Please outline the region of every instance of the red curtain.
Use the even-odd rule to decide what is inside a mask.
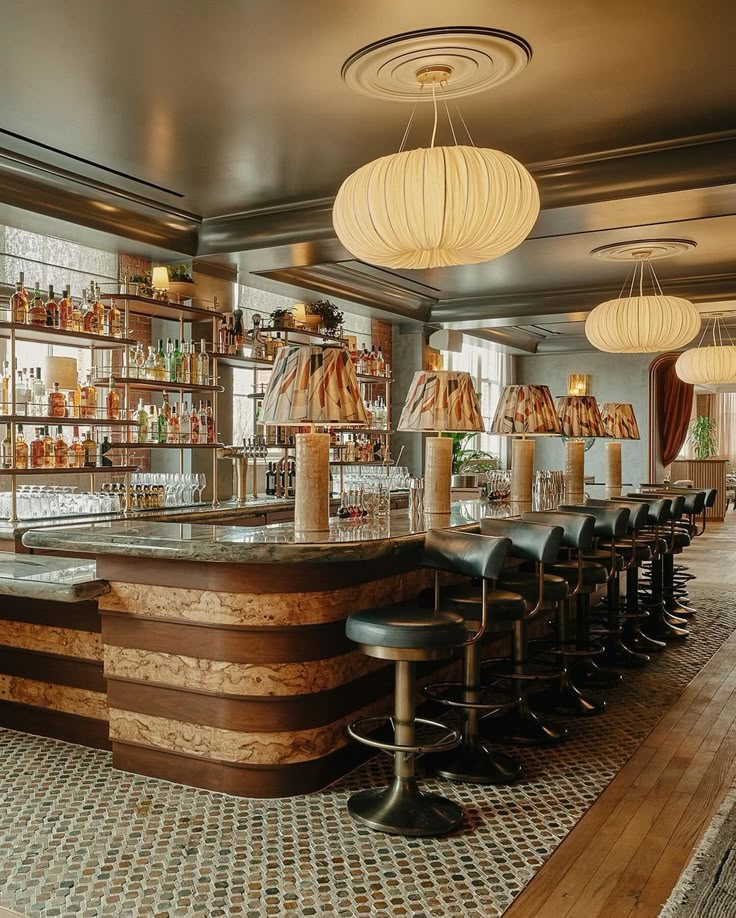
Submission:
[[[655,371],[656,415],[661,461],[664,466],[668,466],[678,455],[686,439],[691,414],[694,386],[684,382],[675,374],[675,362],[680,354],[668,354],[661,357]]]

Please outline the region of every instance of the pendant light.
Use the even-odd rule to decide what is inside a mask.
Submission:
[[[705,328],[697,347],[686,350],[678,358],[675,364],[676,375],[684,382],[696,385],[719,385],[736,383],[736,348],[726,327],[723,322],[721,313],[715,313],[708,316]],[[714,345],[701,346],[710,326]]]
[[[335,200],[332,219],[338,239],[355,257],[370,264],[393,269],[420,269],[479,263],[502,256],[519,245],[529,235],[539,215],[540,203],[536,183],[526,168],[513,157],[501,151],[476,147],[460,115],[469,143],[459,144],[444,94],[452,71],[448,66],[434,65],[421,67],[415,74],[420,88],[429,87],[434,108],[434,123],[429,148],[404,150],[416,107],[412,112],[398,151],[363,165],[343,181]],[[438,121],[438,89],[446,111],[454,143],[450,146],[435,146]]]
[[[630,253],[635,262],[629,285],[628,295],[624,296],[626,282],[619,298],[607,301],[595,307],[588,315],[585,326],[586,337],[599,350],[612,353],[655,353],[680,348],[692,340],[699,330],[701,322],[699,313],[691,302],[683,298],[664,295],[651,263],[651,253],[647,248]],[[645,272],[648,276],[652,293],[645,294]]]

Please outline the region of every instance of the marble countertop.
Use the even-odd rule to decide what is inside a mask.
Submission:
[[[428,528],[460,527],[473,531],[480,516],[508,517],[513,515],[510,505],[477,501],[461,501],[453,504],[450,516],[411,518],[407,510],[394,510],[385,520],[359,521],[331,519],[329,531],[324,533],[297,533],[292,522],[256,527],[222,526],[199,523],[151,522],[136,520],[101,522],[88,526],[60,526],[32,529],[26,532],[22,540],[25,546],[38,550],[82,552],[92,554],[181,560],[258,563],[331,563],[335,561],[373,560],[416,548]]]
[[[110,590],[106,581],[97,579],[95,562],[88,559],[81,559],[17,554],[0,552],[0,596],[16,596],[26,598],[51,599],[58,602],[72,603],[96,598]]]

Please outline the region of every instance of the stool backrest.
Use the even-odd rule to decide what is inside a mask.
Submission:
[[[645,502],[633,501],[627,501],[623,498],[601,499],[588,498],[585,503],[585,507],[624,507],[629,510],[629,518],[627,524],[627,531],[635,533],[645,528],[648,523],[649,510],[648,506]]]
[[[509,554],[514,557],[546,564],[553,563],[557,560],[564,533],[563,527],[557,525],[551,526],[517,520],[500,520],[489,518],[481,518],[480,523],[481,532],[485,535],[511,539],[512,544]]]
[[[607,507],[599,506],[559,505],[558,510],[565,513],[586,514],[592,516],[595,521],[594,534],[596,538],[614,539],[620,539],[626,534],[631,513],[628,507]]]
[[[422,563],[423,567],[490,580],[497,579],[512,544],[510,539],[505,537],[490,537],[474,533],[445,529],[430,529],[426,535]]]
[[[659,526],[669,520],[671,504],[671,499],[667,498],[646,498],[641,495],[631,494],[626,496],[625,501],[630,502],[646,503],[648,507],[648,523]]]
[[[678,521],[686,510],[686,506],[689,495],[668,491],[661,491],[659,492],[641,492],[641,496],[645,498],[649,497],[654,498],[666,496],[672,501],[671,505],[668,520]]]
[[[521,514],[522,521],[561,526],[563,530],[562,546],[580,551],[587,551],[592,548],[594,535],[595,519],[591,514],[585,515],[552,511],[529,511]]]
[[[706,508],[710,508],[714,506],[716,501],[717,493],[717,488],[706,489],[705,506]]]

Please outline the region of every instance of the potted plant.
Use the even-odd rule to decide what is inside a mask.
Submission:
[[[152,297],[153,291],[151,285],[151,274],[149,272],[144,274],[139,273],[131,275],[128,279],[128,284],[136,285],[135,290],[130,291],[135,295]]]
[[[698,416],[689,424],[687,439],[694,450],[696,459],[707,459],[718,454],[717,433],[717,423],[714,418],[707,416]]]
[[[488,452],[483,450],[468,448],[463,444],[476,434],[467,431],[466,433],[453,433],[444,435],[451,437],[453,441],[452,462],[452,486],[460,488],[470,488],[479,486],[480,476],[501,468],[499,458]]]
[[[320,328],[324,335],[338,337],[343,323],[344,317],[343,313],[332,303],[326,300],[322,300],[312,304],[306,304],[306,312],[307,324]],[[315,324],[314,317],[318,317]]]
[[[273,328],[282,329],[292,328],[294,325],[294,318],[291,308],[276,308],[270,314],[271,324]]]
[[[185,299],[191,299],[194,295],[196,286],[190,272],[190,266],[185,263],[168,266],[169,280],[169,291],[181,301]]]

